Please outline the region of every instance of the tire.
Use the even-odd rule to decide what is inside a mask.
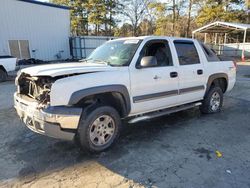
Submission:
[[[205,114],[216,113],[221,111],[221,109],[223,102],[223,93],[221,88],[217,86],[211,88],[210,89],[207,94],[206,94],[202,104],[200,107],[200,111]]]
[[[87,110],[90,112],[84,112],[82,115],[77,132],[77,138],[79,141],[81,148],[85,151],[92,153],[96,153],[101,152],[111,147],[115,142],[119,136],[121,128],[121,121],[120,116],[116,110],[112,107],[108,106],[96,106],[91,108],[91,110]]]
[[[7,76],[8,76],[6,72],[2,69],[0,67],[0,82],[3,82],[7,80]]]

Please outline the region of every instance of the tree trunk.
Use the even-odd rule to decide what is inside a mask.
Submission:
[[[86,24],[86,35],[90,34],[88,32],[89,23],[88,22],[88,13],[87,11]]]
[[[189,37],[190,27],[191,18],[191,14],[192,8],[193,0],[189,0],[188,13],[188,20],[186,32],[186,37]]]
[[[110,27],[109,30],[109,36],[113,35],[112,34],[112,9],[110,9],[109,25]]]
[[[108,34],[108,27],[107,18],[105,18],[104,26],[105,30],[105,36],[109,35]],[[105,17],[106,17],[106,16],[105,15]]]
[[[136,36],[136,26],[134,24],[133,29],[133,36]]]
[[[96,23],[95,26],[95,35],[97,36],[98,25]]]
[[[247,4],[247,23],[250,24],[250,2],[248,3]]]
[[[176,5],[175,0],[173,0],[173,22],[172,31],[172,35],[175,36],[175,29],[176,15]]]

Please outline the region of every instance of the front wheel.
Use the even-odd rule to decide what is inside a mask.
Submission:
[[[95,107],[89,112],[84,115],[82,115],[79,126],[77,134],[82,149],[86,150],[90,152],[100,152],[105,150],[108,148],[115,142],[119,135],[121,128],[121,123],[120,116],[116,110],[112,107],[108,106],[98,106],[100,107]]]
[[[205,97],[201,106],[200,109],[202,113],[206,113],[206,114],[219,112],[221,109],[223,102],[223,93],[220,87],[212,87],[208,92]]]

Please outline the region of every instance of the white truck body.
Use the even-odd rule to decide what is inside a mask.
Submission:
[[[101,93],[107,93],[109,87],[111,92],[123,93],[118,88],[122,87],[127,93],[123,95],[127,102],[128,112],[122,118],[142,116],[147,113],[191,103],[203,100],[211,85],[215,79],[223,79],[225,82],[222,88],[223,92],[230,91],[234,86],[236,79],[236,68],[233,61],[220,61],[210,54],[213,59],[209,62],[209,51],[206,55],[204,49],[197,40],[171,37],[166,37],[146,36],[148,37],[125,38],[113,40],[106,43],[111,43],[115,41],[126,41],[123,43],[138,43],[138,47],[132,57],[130,63],[126,66],[111,66],[107,64],[96,62],[88,63],[84,62],[39,66],[23,69],[17,77],[16,82],[18,90],[15,94],[15,105],[19,115],[24,121],[27,116],[26,112],[30,105],[30,101],[26,99],[20,93],[20,77],[26,75],[31,78],[48,77],[54,80],[49,89],[49,93],[50,99],[47,105],[41,107],[39,101],[34,108],[43,114],[44,108],[59,107],[73,108],[81,93],[85,98],[87,92],[92,93],[95,88]],[[138,68],[138,59],[142,58],[141,55],[144,47],[156,41],[162,42],[169,47],[172,64],[169,66],[159,66],[143,68]],[[184,49],[185,45],[193,45],[189,48],[195,48],[198,54],[199,62],[194,64],[181,65],[182,57],[181,52],[176,50],[180,44],[180,49]],[[77,130],[82,110],[73,115],[78,117],[75,123],[63,123],[60,128]],[[21,109],[20,105],[20,101],[27,104],[25,109]],[[48,135],[59,138],[65,138],[65,137],[53,134]],[[42,134],[48,134],[36,130],[31,129]],[[69,138],[73,139],[74,135]]]
[[[15,71],[17,58],[16,58],[9,56],[0,56],[0,66],[2,66],[5,70],[7,73],[13,71]]]
[[[0,56],[0,82],[6,81],[8,77],[8,73],[15,70],[16,66],[16,63],[17,59],[11,56]]]

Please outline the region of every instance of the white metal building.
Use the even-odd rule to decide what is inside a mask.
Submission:
[[[21,59],[36,58],[36,59],[47,60],[66,59],[70,57],[69,43],[70,29],[70,18],[69,7],[55,5],[55,4],[40,2],[32,0],[1,0],[0,11],[0,55],[11,55]]]

